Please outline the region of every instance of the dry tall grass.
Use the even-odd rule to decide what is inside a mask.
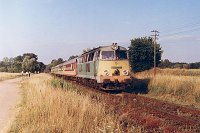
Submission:
[[[0,81],[8,79],[17,78],[15,77],[20,76],[20,74],[18,73],[12,73],[0,72]]]
[[[31,133],[31,132],[48,133],[93,133],[106,132],[104,133],[111,132],[121,132],[120,125],[117,120],[112,113],[107,110],[104,105],[103,102],[99,102],[95,101],[90,97],[81,93],[77,88],[70,83],[65,85],[68,87],[64,90],[58,88],[56,81],[48,75],[44,74],[39,74],[41,75],[36,75],[26,79],[23,81],[22,86],[23,99],[20,105],[21,111],[17,117],[16,122],[13,126],[10,132]],[[74,88],[77,91],[73,91]],[[138,129],[134,129],[135,131]]]
[[[177,103],[180,104],[194,106],[200,108],[200,70],[196,70],[178,69],[157,69],[156,74],[155,78],[154,75],[153,70],[143,72],[135,74],[136,77],[142,79],[149,78],[150,82],[148,86],[150,92],[146,95],[148,96]]]

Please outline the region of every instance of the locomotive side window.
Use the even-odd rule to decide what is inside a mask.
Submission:
[[[96,51],[95,54],[95,60],[99,60],[100,56],[100,51]]]
[[[102,59],[107,60],[113,60],[114,58],[114,51],[102,51]]]
[[[82,58],[84,57],[81,57],[77,60],[79,60],[79,63],[83,63],[82,59],[83,60]]]
[[[127,59],[127,51],[117,50],[116,53],[116,59],[123,60],[123,59]]]
[[[89,54],[88,61],[93,61],[94,56],[94,52],[93,52]]]
[[[88,55],[84,55],[83,58],[83,63],[88,61],[87,60]]]

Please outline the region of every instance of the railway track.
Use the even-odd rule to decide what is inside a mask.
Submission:
[[[108,109],[112,111],[118,116],[121,123],[123,127],[125,132],[126,132],[127,127],[134,126],[138,127],[136,126],[142,127],[143,131],[146,132],[152,132],[169,133],[173,132],[186,133],[199,133],[200,131],[200,110],[198,110],[194,108],[183,106],[154,99],[145,97],[141,95],[139,95],[128,93],[123,93],[125,92],[115,94],[108,92],[101,91],[96,89],[93,89],[84,85],[80,85],[85,87],[85,90],[92,92],[94,94],[99,94],[103,95],[100,97],[96,97],[96,95],[91,95],[91,96],[94,100],[103,101],[104,101]]]
[[[98,101],[104,101],[109,109],[113,111],[116,115],[118,115],[121,122],[123,126],[125,131],[128,126],[143,127],[143,131],[146,132],[154,132],[169,133],[173,132],[186,133],[199,133],[200,131],[200,110],[171,103],[150,98],[135,94],[125,93],[111,94],[113,93],[103,92],[98,90],[90,89],[92,91],[96,93],[100,93],[104,96],[102,100],[98,98]],[[94,99],[96,98],[95,96]]]
[[[111,104],[115,106],[118,113],[124,116],[125,122],[126,124],[128,120],[129,125],[138,126],[143,126],[145,131],[152,132],[192,132],[196,133],[200,132],[200,111],[196,109],[191,108],[178,105],[153,99],[138,95],[132,94],[123,93],[119,95],[112,95],[110,100],[113,99],[113,101],[108,103]]]

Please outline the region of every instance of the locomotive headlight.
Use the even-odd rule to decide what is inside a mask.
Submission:
[[[104,74],[107,76],[109,76],[109,74],[108,70],[104,70]]]
[[[113,43],[111,47],[113,50],[117,50],[119,48],[117,44],[118,43]]]
[[[123,70],[123,75],[127,76],[129,74],[128,70]]]

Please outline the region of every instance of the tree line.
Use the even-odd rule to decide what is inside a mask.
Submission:
[[[38,56],[36,54],[32,53],[26,53],[13,58],[4,57],[2,61],[0,61],[0,72],[7,72],[14,73],[18,73],[23,71],[24,72],[33,72],[31,73],[40,72],[50,72],[51,68],[55,66],[64,62],[66,61],[61,58],[55,59],[54,59],[47,65],[46,65],[42,62],[38,62]],[[79,56],[76,55],[74,56],[70,56],[68,60],[72,59]]]
[[[163,68],[180,68],[183,69],[181,68],[186,69],[200,69],[200,62],[191,63],[187,63],[175,62],[171,62],[167,59],[163,60],[162,60],[160,64],[159,63],[158,67]]]
[[[50,72],[51,68],[55,66],[64,62],[65,60],[61,59],[63,58],[54,59],[47,65],[46,65],[42,62],[38,62],[38,56],[33,53],[26,53],[13,58],[4,57],[3,61],[0,61],[0,72],[22,72],[20,71],[29,72],[33,72],[37,71],[42,72]],[[146,70],[153,68],[154,64],[154,43],[153,38],[149,37],[140,37],[138,38],[132,39],[130,45],[128,49],[129,60],[130,62],[130,66],[133,72],[138,72]],[[192,63],[180,63],[178,62],[174,63],[169,61],[168,59],[162,60],[161,59],[163,51],[160,45],[161,44],[155,44],[156,50],[156,66],[162,68],[175,68],[196,69],[200,69],[200,62]],[[68,58],[68,60],[78,57],[78,55],[73,55]],[[82,51],[85,52],[89,50],[90,49],[86,49]]]
[[[18,57],[11,58],[5,57],[4,56],[3,61],[0,61],[0,72],[5,72],[18,73],[23,71],[24,72],[42,72],[44,71],[46,67],[44,63],[42,62],[38,62],[37,59],[38,61],[38,56],[33,53],[25,53],[25,54],[17,56]]]

